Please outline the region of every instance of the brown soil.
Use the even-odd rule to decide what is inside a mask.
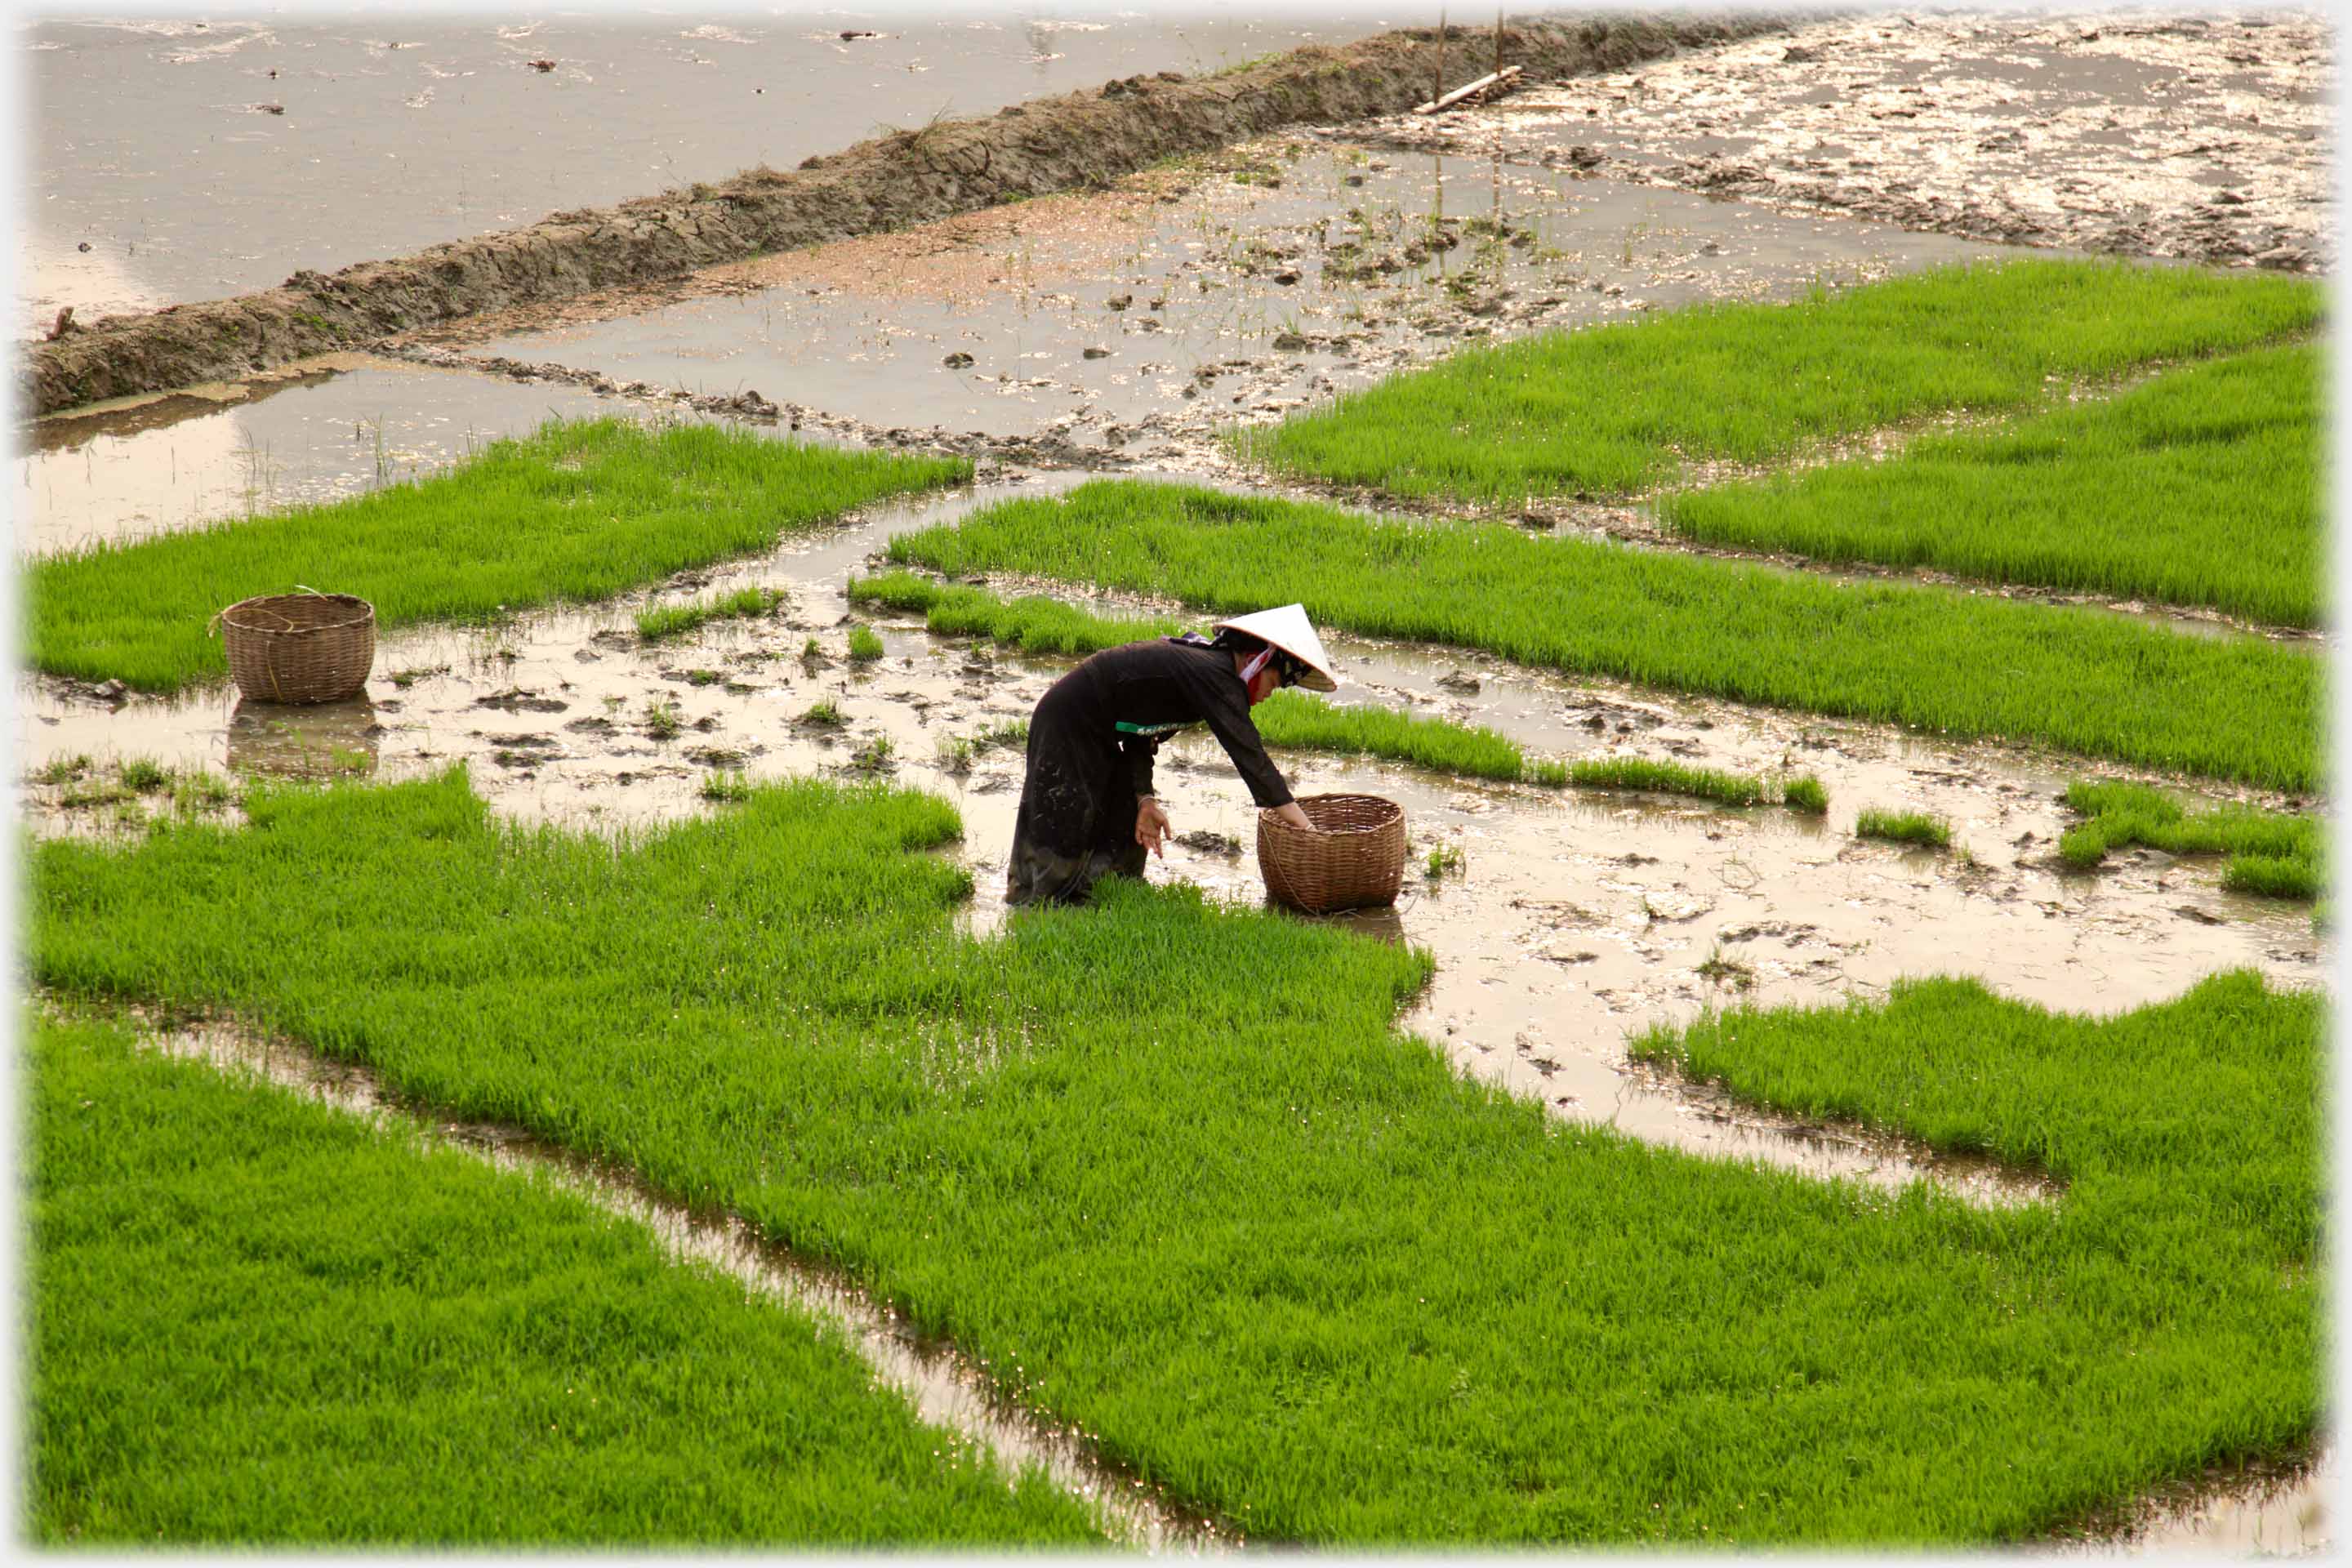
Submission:
[[[32,410],[41,416],[99,400],[235,377],[311,354],[352,348],[439,321],[633,281],[677,276],[697,268],[935,219],[1032,195],[1093,185],[1168,157],[1197,153],[1289,125],[1328,124],[1403,111],[1425,98],[1443,69],[1449,86],[1480,73],[1496,45],[1493,34],[1455,27],[1443,43],[1433,28],[1391,32],[1338,49],[1311,46],[1236,72],[1191,80],[1174,72],[1113,81],[1099,89],[877,138],[782,173],[763,169],[609,208],[560,212],[529,226],[324,274],[305,270],[264,293],[104,320],[29,348],[27,375]],[[1782,29],[1786,21],[1759,15],[1653,21],[1616,18],[1504,29],[1499,48],[1538,80],[1612,70],[1695,47]]]

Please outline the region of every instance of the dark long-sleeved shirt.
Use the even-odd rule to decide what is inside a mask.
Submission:
[[[1127,762],[1137,795],[1151,795],[1154,755],[1160,739],[1194,723],[1205,723],[1219,741],[1261,807],[1278,807],[1292,801],[1292,793],[1268,756],[1252,719],[1247,694],[1228,651],[1171,638],[1108,649],[1089,657],[1056,686],[1075,686],[1085,729],[1112,738]]]

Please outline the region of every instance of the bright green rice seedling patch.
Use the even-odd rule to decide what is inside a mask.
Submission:
[[[1466,867],[1466,857],[1458,846],[1448,844],[1437,844],[1429,848],[1424,860],[1424,875],[1430,881],[1437,881],[1450,875],[1459,874]]]
[[[115,677],[142,690],[170,691],[226,675],[221,644],[205,625],[215,610],[246,596],[308,584],[371,599],[383,630],[425,621],[485,622],[503,610],[602,600],[693,567],[771,548],[778,538],[887,495],[968,479],[968,461],[802,446],[719,425],[650,429],[611,419],[549,425],[529,438],[499,441],[450,472],[337,502],[41,558],[27,572],[30,662],[43,671],[91,679]]]
[[[803,712],[799,721],[809,725],[826,728],[837,728],[845,724],[846,721],[835,701],[831,699],[821,699]]]
[[[1013,1489],[872,1384],[870,1372],[793,1310],[664,1258],[650,1235],[543,1185],[206,1068],[142,1055],[106,1026],[39,1021],[30,1030],[31,1089],[28,1534],[44,1545],[586,1545],[1087,1542],[1095,1536],[1081,1508],[1034,1474]]]
[[[2116,399],[2077,405],[1996,431],[1922,438],[1890,461],[1845,463],[1758,482],[1681,492],[1662,501],[1660,514],[1680,531],[1707,542],[1794,552],[1820,560],[1933,567],[1963,576],[2212,607],[2273,624],[2314,626],[2323,613],[2321,460],[2326,441],[2318,349],[2297,344],[2172,372]]]
[[[91,758],[86,753],[54,758],[30,774],[31,782],[40,784],[58,785],[78,779],[88,773],[93,765]]]
[[[1000,747],[1010,749],[1024,749],[1028,732],[1028,720],[1022,719],[993,721],[974,731],[974,743],[982,749]]]
[[[1615,676],[1658,687],[1847,717],[1904,723],[1950,735],[2040,742],[2116,760],[2305,790],[2317,781],[2321,661],[2263,639],[2187,637],[2098,611],[2017,603],[1921,585],[1840,584],[1781,570],[1570,539],[1538,539],[1510,526],[1379,521],[1331,506],[1135,481],[1090,481],[1060,499],[1013,500],[984,508],[956,527],[929,528],[892,539],[891,559],[957,576],[984,571],[1025,573],[1178,599],[1197,610],[1233,615],[1297,599],[1320,626],[1485,649],[1528,665]]]
[[[744,773],[738,770],[710,773],[705,775],[698,790],[703,799],[718,802],[739,803],[749,798],[751,787]]]
[[[1576,761],[1568,767],[1569,783],[1578,787],[1684,795],[1737,805],[1754,805],[1765,800],[1765,790],[1762,779],[1643,758],[1608,758]]]
[[[883,657],[886,650],[881,638],[870,626],[860,625],[852,627],[847,639],[848,658],[854,663],[865,663],[877,660]]]
[[[1855,830],[1858,836],[1941,849],[1950,847],[1950,827],[1944,819],[1922,813],[1911,812],[1898,813],[1866,807],[1858,814]]]
[[[1825,815],[1828,807],[1828,791],[1817,775],[1802,774],[1786,778],[1781,786],[1782,802],[1790,809],[1808,815],[1818,816]]]
[[[771,614],[783,602],[784,595],[779,590],[754,586],[745,588],[710,600],[652,607],[636,615],[635,626],[641,638],[650,643],[667,640],[685,635],[715,619],[756,617]]]
[[[219,1006],[359,1062],[442,1113],[508,1122],[635,1167],[659,1189],[742,1216],[847,1270],[924,1332],[946,1335],[1143,1477],[1267,1542],[1966,1542],[2030,1537],[2216,1460],[2294,1452],[2316,1430],[2320,1396],[2318,1001],[2230,975],[2170,1004],[2101,1023],[1992,1001],[1857,1011],[1829,1055],[1735,1029],[1691,1070],[1767,1074],[1743,1093],[1871,1118],[1927,1140],[2042,1165],[2064,1187],[2052,1205],[1983,1211],[1928,1190],[1898,1194],[1646,1147],[1465,1079],[1391,1019],[1430,973],[1426,957],[1265,911],[1216,910],[1192,889],[1106,881],[1093,909],[1021,911],[994,940],[958,931],[969,873],[928,853],[961,832],[947,804],[912,793],[802,784],[758,789],[737,809],[614,840],[497,822],[458,773],[395,785],[257,789],[243,831],[184,826],[124,851],[58,839],[32,847],[26,952],[37,984]]]
[[[2311,281],[2117,262],[2031,259],[1947,268],[1782,304],[1722,303],[1466,351],[1339,398],[1332,407],[1234,435],[1240,454],[1278,472],[1410,496],[1440,496],[1509,505],[1536,495],[1635,491],[1675,478],[1685,461],[1765,462],[1828,440],[1936,411],[2023,409],[2046,395],[2046,379],[2108,375],[2145,363],[2245,348],[2318,325],[2325,293]]]
[[[645,718],[647,733],[659,742],[673,739],[683,730],[683,720],[677,704],[669,699],[657,699],[649,700],[646,705]]]
[[[170,785],[171,776],[168,771],[152,758],[140,757],[123,760],[119,768],[120,778],[124,787],[138,795],[146,795],[160,792]]]
[[[941,584],[910,573],[899,572],[852,581],[847,593],[852,600],[901,611],[925,613],[927,628],[937,635],[980,637],[1034,654],[1084,655],[1183,630],[1182,624],[1162,617],[1099,616],[1040,595],[1008,601],[980,587]]]
[[[2097,866],[2108,850],[2144,845],[2173,854],[2221,854],[2227,856],[2222,885],[2231,889],[2305,900],[2315,899],[2324,889],[2322,826],[2315,817],[2225,805],[2190,814],[2178,798],[2150,786],[2121,781],[2077,781],[2067,786],[2067,805],[2085,817],[2061,836],[2060,855],[2070,865],[2082,869]]]

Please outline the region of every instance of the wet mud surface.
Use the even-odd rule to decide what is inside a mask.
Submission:
[[[2138,850],[2088,876],[2057,864],[2063,785],[2089,764],[1528,671],[1475,654],[1332,637],[1349,700],[1372,701],[1495,727],[1540,756],[1654,756],[1738,772],[1812,771],[1830,789],[1830,816],[1457,780],[1401,766],[1294,753],[1278,757],[1297,792],[1362,791],[1398,799],[1407,811],[1412,860],[1398,909],[1349,921],[1371,936],[1427,945],[1439,961],[1433,986],[1402,1022],[1459,1066],[1576,1119],[1685,1149],[1895,1184],[1922,1173],[1980,1201],[2033,1201],[2048,1194],[2034,1175],[1956,1162],[1860,1128],[1801,1126],[1630,1064],[1629,1036],[1733,1002],[1824,1004],[1925,973],[1966,973],[2044,1005],[2111,1012],[2168,997],[2214,969],[2250,965],[2284,984],[2326,985],[2329,954],[2302,906],[2221,891],[2218,863]],[[944,795],[963,813],[976,928],[995,927],[1023,765],[1017,748],[981,746],[965,765],[943,742],[1024,720],[1068,659],[1024,658],[878,618],[887,656],[863,667],[847,661],[845,583],[892,534],[994,498],[1073,483],[1065,473],[882,509],[859,523],[594,610],[520,617],[494,628],[387,634],[364,700],[310,710],[243,704],[225,687],[180,700],[100,701],[59,681],[22,681],[18,743],[26,813],[38,831],[121,832],[121,805],[65,805],[78,784],[33,782],[55,759],[151,757],[173,768],[406,777],[461,761],[497,809],[527,819],[614,826],[716,809],[700,793],[709,774],[887,776]],[[1163,794],[1181,840],[1151,875],[1185,878],[1229,900],[1260,901],[1254,805],[1212,739],[1182,736],[1162,749]],[[774,620],[716,624],[680,642],[646,647],[632,624],[642,605],[751,584],[782,588],[789,599]],[[1946,816],[1966,854],[1911,851],[1853,837],[1853,815],[1865,805]],[[1420,868],[1438,845],[1461,851],[1463,869],[1433,881]],[[820,701],[835,705],[839,725],[806,719]]]
[[[1674,191],[1486,159],[1392,155],[1276,139],[1229,149],[1212,166],[1139,175],[1102,196],[1062,196],[694,274],[681,282],[475,319],[400,339],[394,349],[426,360],[655,397],[683,395],[807,426],[840,416],[877,438],[1027,460],[1195,467],[1220,460],[1214,432],[1234,422],[1264,422],[1475,341],[1568,328],[1716,299],[1787,298],[1826,273],[1852,281],[1994,254],[1991,247],[1869,223],[1790,216]]]
[[[499,1169],[538,1172],[604,1211],[647,1228],[673,1258],[715,1268],[761,1295],[783,1301],[824,1327],[869,1367],[877,1384],[906,1398],[918,1420],[946,1429],[982,1450],[1008,1482],[1031,1465],[1095,1509],[1097,1522],[1115,1541],[1152,1552],[1224,1553],[1241,1545],[1211,1524],[1169,1505],[1154,1489],[1098,1461],[1090,1436],[1019,1406],[979,1363],[950,1344],[921,1335],[893,1309],[877,1302],[850,1279],[769,1240],[731,1214],[698,1212],[653,1192],[633,1173],[589,1161],[511,1127],[442,1120],[393,1094],[365,1068],[325,1058],[292,1042],[260,1037],[221,1020],[163,1022],[149,1019],[140,1037],[145,1047],[294,1090],[389,1130],[418,1131],[436,1144],[469,1150]]]
[[[763,167],[611,206],[561,211],[523,228],[498,231],[388,260],[352,264],[330,274],[302,268],[276,288],[207,303],[166,306],[152,313],[58,324],[26,357],[31,407],[43,415],[111,397],[242,375],[322,352],[362,347],[392,333],[514,304],[554,300],[600,287],[673,277],[699,267],[927,221],[1055,191],[1096,185],[1151,164],[1295,125],[1337,123],[1410,108],[1443,73],[1442,41],[1399,31],[1330,49],[1312,47],[1196,80],[1166,69],[1024,105],[1010,103],[991,118],[933,120],[804,160],[789,174]],[[1549,24],[1507,30],[1503,46],[1535,76],[1616,68],[1693,43],[1751,35],[1777,25],[1768,16],[1643,20],[1616,16],[1570,26]]]
[[[296,268],[325,269],[532,222],[551,210],[616,203],[688,180],[719,180],[756,164],[784,168],[892,124],[911,126],[1164,68],[1201,75],[1305,44],[1349,42],[1381,25],[1370,9],[1272,18],[1232,6],[1176,16],[1055,7],[1049,14],[886,18],[876,13],[646,17],[548,15],[513,22],[463,17],[49,19],[28,23],[12,39],[38,101],[16,335],[46,331],[65,305],[84,320],[270,288]]]
[[[2332,271],[2336,41],[2329,20],[2316,10],[2271,9],[2201,14],[2172,7],[2051,13],[1875,10],[1691,52],[1627,71],[1535,87],[1494,104],[1435,119],[1393,118],[1365,135],[1396,147],[1507,156],[1790,207],[1852,213],[1916,228],[2009,242],[2300,271]]]

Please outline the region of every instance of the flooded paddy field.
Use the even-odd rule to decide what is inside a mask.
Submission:
[[[1203,73],[1312,42],[1349,41],[1380,25],[1370,10],[1263,20],[1242,6],[1196,5],[1175,16],[1084,8],[910,19],[846,9],[793,16],[658,11],[635,19],[561,15],[513,22],[423,16],[355,24],[318,18],[27,20],[13,40],[38,107],[16,331],[46,330],[67,305],[82,319],[268,288],[299,268],[326,269],[530,222],[553,210],[607,204],[762,163],[783,169],[888,124],[915,126],[1160,68]]]
[[[616,831],[724,813],[727,784],[813,775],[909,784],[955,804],[974,890],[962,923],[994,934],[1023,765],[1015,726],[1071,659],[1018,655],[854,608],[845,590],[894,535],[1111,470],[1252,486],[1221,439],[1463,346],[1719,300],[1775,300],[2002,252],[1996,239],[2315,269],[2328,257],[2298,175],[2330,35],[2227,22],[2206,36],[2110,26],[2107,63],[2016,83],[2096,101],[2126,78],[2151,94],[2125,138],[2075,112],[2047,112],[2031,149],[2110,147],[2114,162],[2074,164],[2082,214],[2055,219],[2012,181],[1951,197],[1963,216],[1930,224],[1900,200],[1835,199],[1780,179],[1776,146],[1694,142],[1730,96],[1700,52],[1617,79],[1543,85],[1465,115],[1255,141],[1115,184],[415,333],[293,373],[38,423],[16,457],[17,550],[27,555],[361,493],[459,461],[488,439],[583,412],[742,418],[778,436],[965,452],[982,462],[975,488],[867,511],[777,549],[588,608],[384,634],[365,697],[321,710],[271,710],[219,687],[162,701],[26,675],[17,684],[18,814],[36,834],[131,839],[172,807],[149,795],[73,804],[72,761],[301,778],[420,779],[458,761],[500,817]],[[1412,828],[1405,893],[1395,910],[1337,920],[1371,940],[1427,950],[1435,973],[1399,1021],[1463,1074],[1539,1104],[1562,1124],[1601,1124],[1664,1147],[1896,1189],[1916,1179],[1998,1210],[2063,1202],[2063,1184],[1836,1118],[1792,1118],[1631,1060],[1630,1038],[1729,1007],[1884,1000],[1900,979],[1965,973],[2021,1001],[2107,1015],[2171,999],[2205,974],[2250,968],[2276,986],[2327,991],[2336,945],[2305,904],[2223,891],[2217,859],[2129,850],[2086,874],[2059,859],[2066,784],[2087,775],[2151,778],[2198,800],[2308,810],[2310,801],[1533,669],[1454,648],[1330,637],[1349,701],[1489,725],[1542,758],[1650,757],[1742,773],[1813,772],[1829,788],[1828,815],[1465,781],[1396,764],[1287,752],[1277,757],[1299,794],[1361,790],[1402,802]],[[2133,184],[2147,138],[2171,134],[2140,55],[2187,41],[2257,53],[2189,107],[2194,117],[2240,112],[2238,94],[2301,106],[2241,147],[2262,235],[2137,221],[2128,236],[2095,231],[2084,212],[2128,186],[2154,214],[2179,193]],[[2080,54],[2087,25],[1921,18],[1927,44],[1846,22],[1723,48],[1737,83],[1769,85],[1816,58],[1890,74],[1822,111],[1864,112],[1901,88],[1898,57],[1924,85],[1979,80],[1963,65]],[[2255,1480],[2223,1475],[2100,1526],[2105,1544],[2308,1552],[2329,1542],[2333,1459]],[[1160,775],[1179,837],[1150,875],[1256,905],[1255,807],[1212,741],[1166,746]],[[745,587],[782,590],[778,612],[651,645],[635,628],[638,610]],[[1955,848],[1937,854],[1856,837],[1857,813],[1874,806],[1948,819]],[[730,83],[759,45],[685,31],[652,56]],[[1593,505],[1548,517],[1676,549],[1633,509]],[[482,228],[480,193],[439,214],[386,214],[416,237]],[[613,68],[593,59],[542,74],[505,57],[542,46],[527,33],[490,55],[530,89]],[[1108,25],[1024,34],[1006,68],[1044,70],[1043,44],[1126,37]],[[323,38],[385,78],[371,92],[405,84],[408,48]],[[1861,147],[1853,180],[1892,193],[1893,142]],[[1102,612],[1171,606],[999,578]],[[615,185],[562,198],[607,201],[666,178],[606,167]],[[1763,184],[1704,176],[1708,157],[1768,163]],[[446,71],[481,39],[452,27],[425,59]],[[2142,613],[2209,636],[2245,635],[2208,616]],[[847,632],[870,622],[885,656],[853,663]],[[163,247],[184,256],[215,244],[197,225]],[[1424,872],[1434,850],[1459,852],[1457,870]],[[251,29],[222,61],[269,44]]]

